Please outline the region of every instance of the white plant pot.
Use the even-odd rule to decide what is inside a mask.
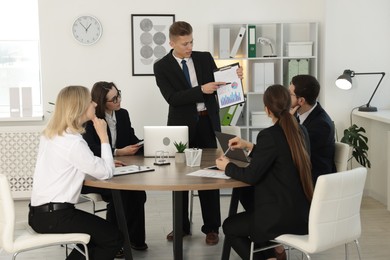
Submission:
[[[178,153],[178,151],[175,155],[175,162],[178,163],[185,163],[186,161],[185,153]]]

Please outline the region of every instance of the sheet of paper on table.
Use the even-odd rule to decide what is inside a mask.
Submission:
[[[207,169],[203,169],[190,173],[186,174],[190,176],[206,177],[215,178],[226,179],[230,179],[230,177],[226,175],[225,175],[224,171],[218,170]]]

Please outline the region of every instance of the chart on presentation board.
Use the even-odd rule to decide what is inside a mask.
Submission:
[[[216,82],[226,82],[226,85],[221,85],[217,90],[218,101],[220,108],[228,107],[237,104],[245,102],[245,99],[242,85],[241,80],[238,76],[236,71],[239,67],[239,63],[233,63],[235,64],[228,65],[220,68],[214,71],[214,77]]]

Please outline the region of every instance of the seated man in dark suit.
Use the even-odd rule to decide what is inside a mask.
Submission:
[[[335,133],[333,121],[317,101],[320,90],[320,85],[316,78],[310,75],[298,75],[294,77],[293,76],[289,89],[292,101],[293,113],[296,113],[298,121],[305,126],[308,132],[310,140],[313,184],[315,184],[319,175],[336,172],[336,169],[334,161],[335,147]]]

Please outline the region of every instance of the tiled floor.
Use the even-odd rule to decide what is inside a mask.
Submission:
[[[146,222],[147,242],[149,246],[148,250],[144,252],[133,251],[133,255],[134,259],[162,260],[168,260],[173,259],[172,254],[172,243],[166,241],[165,236],[172,229],[171,193],[167,192],[148,192],[148,200],[146,204]],[[362,251],[362,259],[369,260],[390,260],[390,212],[386,210],[384,206],[371,198],[364,197],[362,207],[362,236],[360,240]],[[221,242],[215,246],[207,246],[204,241],[205,235],[201,233],[200,228],[202,222],[200,212],[199,200],[195,197],[194,202],[194,219],[193,236],[185,237],[183,245],[184,259],[209,260],[220,259],[222,248],[223,235],[220,236]],[[65,259],[65,249],[58,246],[22,253],[16,258],[19,260],[29,259],[30,260],[50,260]],[[344,247],[339,247],[311,257],[314,260],[344,259]],[[26,222],[28,201],[16,201],[16,218],[18,223]],[[224,220],[227,215],[230,197],[226,196],[221,196],[221,213]],[[11,255],[4,252],[0,248],[0,260],[11,259]],[[358,259],[355,248],[349,245],[351,255],[350,259]],[[79,207],[90,211],[90,204],[85,203]],[[240,259],[233,250],[230,259],[235,260]],[[293,252],[291,259],[301,259],[297,252]],[[17,229],[23,228],[23,224],[18,224]]]

